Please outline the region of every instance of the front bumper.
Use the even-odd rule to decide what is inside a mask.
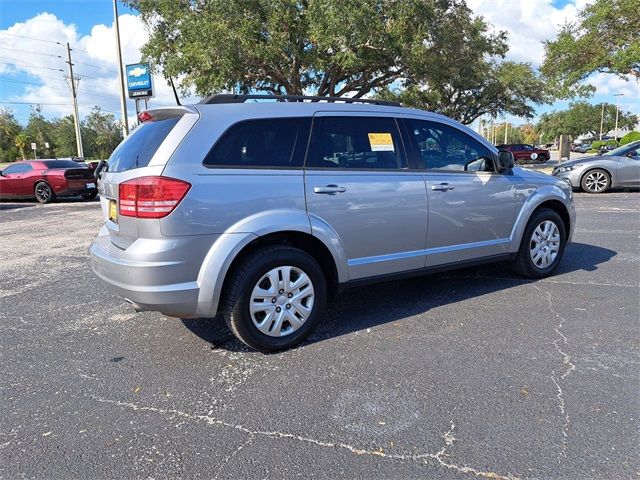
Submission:
[[[208,235],[194,239],[188,237],[181,239],[138,239],[124,251],[111,242],[109,235],[102,231],[90,247],[91,262],[94,273],[114,291],[128,301],[138,311],[157,311],[170,316],[185,318],[198,317],[198,299],[200,288],[197,279],[201,264],[212,242]]]
[[[551,174],[555,177],[567,183],[573,188],[580,188],[580,177],[579,173],[574,170],[562,172],[561,173],[554,170],[555,171]]]

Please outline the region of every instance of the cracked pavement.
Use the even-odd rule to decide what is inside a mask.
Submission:
[[[171,319],[155,313],[134,314],[124,301],[103,288],[90,271],[87,248],[101,223],[98,203],[69,200],[44,206],[28,202],[0,203],[0,478],[357,478],[632,479],[640,475],[640,395],[640,192],[623,191],[593,196],[577,193],[578,224],[576,234],[556,275],[534,283],[511,275],[505,265],[496,265],[371,286],[342,293],[328,309],[323,326],[299,349],[268,356],[247,350],[217,321]]]

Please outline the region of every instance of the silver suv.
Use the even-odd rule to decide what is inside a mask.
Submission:
[[[378,101],[279,96],[277,101],[260,101],[266,97],[216,95],[197,105],[149,110],[138,116],[141,123],[113,153],[106,168],[99,167],[99,186],[104,225],[90,248],[93,271],[139,311],[157,311],[180,318],[223,316],[232,332],[247,345],[265,352],[287,348],[304,340],[320,322],[328,296],[344,287],[509,259],[520,274],[534,278],[549,275],[556,269],[576,224],[570,185],[560,179],[515,167],[510,152],[500,152],[472,130],[444,116]]]

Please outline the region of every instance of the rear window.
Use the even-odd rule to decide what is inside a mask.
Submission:
[[[82,162],[77,162],[70,160],[52,160],[50,161],[43,161],[42,163],[49,169],[61,169],[78,168],[82,168],[87,166]]]
[[[311,118],[270,118],[269,119],[251,120],[239,122],[227,130],[209,153],[203,162],[205,166],[258,168],[264,167],[298,168],[302,167],[310,128]]]
[[[175,117],[162,120],[146,122],[136,128],[114,151],[108,161],[109,167],[109,172],[120,172],[132,169],[146,167],[162,142],[182,117]]]

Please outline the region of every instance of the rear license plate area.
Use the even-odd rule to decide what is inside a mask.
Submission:
[[[116,200],[110,199],[109,202],[109,218],[112,222],[117,223],[118,212]]]

